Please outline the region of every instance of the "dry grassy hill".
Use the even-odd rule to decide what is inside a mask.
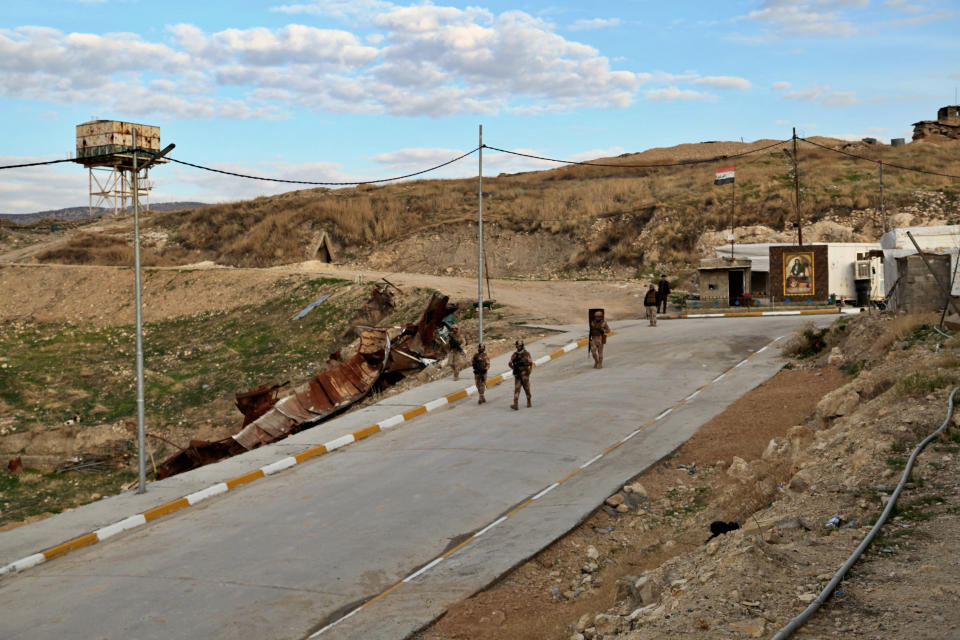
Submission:
[[[556,169],[499,176],[483,180],[488,267],[493,276],[574,277],[607,273],[628,277],[640,270],[692,264],[705,247],[697,245],[705,233],[723,231],[731,225],[731,188],[713,186],[713,173],[718,166],[737,165],[735,225],[741,227],[764,226],[751,232],[755,242],[765,234],[794,229],[793,165],[789,143],[759,151],[777,141],[762,140],[750,143],[724,142],[697,143],[596,160],[610,166],[563,166]],[[456,180],[426,180],[344,189],[310,189],[189,211],[153,213],[145,221],[145,264],[158,265],[188,264],[208,260],[227,265],[255,267],[297,262],[310,258],[322,231],[329,233],[338,248],[337,260],[383,270],[475,274],[477,180]],[[955,179],[893,168],[891,164],[960,176],[960,141],[918,142],[896,148],[813,137],[815,143],[884,162],[886,214],[911,213],[913,224],[960,221],[960,185]],[[801,142],[799,148],[802,214],[805,226],[825,219],[847,227],[851,239],[877,239],[883,227],[879,214],[878,165]],[[79,234],[61,248],[37,255],[45,263],[130,264],[129,233]],[[630,166],[680,162],[672,166]],[[808,240],[838,239],[817,237],[814,231]]]

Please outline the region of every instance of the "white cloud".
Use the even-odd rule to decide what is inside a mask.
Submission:
[[[595,18],[591,19],[579,19],[570,26],[570,30],[588,30],[615,27],[620,26],[622,23],[621,19],[617,18]]]
[[[350,31],[292,24],[276,29],[258,27],[207,32],[192,24],[169,25],[166,43],[150,42],[131,34],[80,34],[39,27],[0,29],[0,95],[81,105],[103,112],[132,110],[136,114],[150,113],[179,118],[284,118],[288,109],[299,108],[339,113],[384,113],[392,115],[442,117],[456,114],[564,110],[586,107],[622,108],[632,103],[649,74],[613,69],[609,60],[593,47],[559,36],[550,23],[516,10],[498,14],[482,9],[420,5],[401,7],[388,3],[317,2],[276,8],[288,14],[346,10],[350,7],[380,11],[366,26],[362,37]],[[367,19],[359,11],[352,14],[360,20]]]
[[[606,158],[614,158],[627,152],[623,148],[618,146],[605,149],[594,149],[574,154],[567,159],[577,161],[588,161]]]
[[[393,3],[380,0],[313,0],[312,2],[283,5],[272,7],[271,11],[289,14],[304,14],[337,17],[350,17],[363,16],[370,17],[391,10],[397,6]]]
[[[789,90],[792,86],[790,82],[784,81],[773,82],[772,89],[776,91],[782,91]]]
[[[654,101],[716,101],[716,96],[706,93],[700,92],[693,90],[683,90],[671,85],[671,87],[647,90],[644,95],[647,100]]]
[[[850,37],[862,31],[855,20],[846,18],[842,14],[843,10],[867,8],[869,0],[765,0],[759,8],[747,14],[745,18],[767,25],[767,30],[755,40],[764,41],[783,38],[830,37]]]
[[[696,85],[705,86],[717,89],[732,89],[743,90],[748,89],[752,86],[750,82],[743,78],[732,76],[708,76],[695,79],[691,82]]]
[[[801,101],[814,102],[827,107],[845,107],[854,105],[862,102],[853,91],[833,91],[829,85],[810,84],[800,89],[791,90],[790,84],[785,82],[774,83],[774,88],[783,92],[784,98]]]

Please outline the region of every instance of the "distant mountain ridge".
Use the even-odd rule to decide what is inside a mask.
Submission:
[[[44,220],[79,221],[91,218],[90,208],[86,206],[81,206],[23,214],[0,213],[0,219],[9,220],[17,224],[28,225]],[[183,210],[190,210],[206,206],[208,203],[194,202],[168,202],[164,203],[152,203],[149,207],[151,211],[160,212]],[[100,207],[93,209],[93,217],[97,218],[107,215],[112,214],[114,209]],[[131,211],[129,206],[124,213]]]

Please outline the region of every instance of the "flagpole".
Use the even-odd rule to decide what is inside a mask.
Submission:
[[[734,179],[731,183],[732,190],[731,203],[731,220],[730,241],[731,245],[730,250],[731,263],[734,261],[734,239],[735,217],[735,176]]]

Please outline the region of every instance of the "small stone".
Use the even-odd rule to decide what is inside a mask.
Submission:
[[[816,599],[817,595],[813,593],[805,593],[798,596],[797,599],[801,602],[805,604],[809,604]]]
[[[648,495],[646,490],[642,484],[638,482],[630,484],[623,487],[623,491],[628,494],[632,493],[634,494],[638,494],[645,497]]]
[[[737,623],[731,623],[730,626],[733,630],[748,634],[752,637],[757,638],[761,637],[765,634],[766,622],[764,618],[755,618],[751,620]]]
[[[617,505],[616,510],[619,513],[625,513],[629,512],[629,507],[625,504],[621,504]]]
[[[592,616],[588,613],[584,613],[578,620],[576,627],[577,632],[581,632],[588,627],[588,626],[592,621]]]
[[[566,590],[562,595],[564,599],[568,600],[572,600],[575,598],[575,594],[573,590]]]
[[[595,560],[599,558],[599,553],[595,547],[591,545],[587,549],[587,555],[590,559]]]
[[[607,614],[599,614],[595,616],[594,623],[594,628],[598,634],[605,636],[615,634],[622,628],[623,624],[620,617]]]
[[[624,497],[618,493],[606,498],[605,503],[609,506],[615,508],[624,503]]]

